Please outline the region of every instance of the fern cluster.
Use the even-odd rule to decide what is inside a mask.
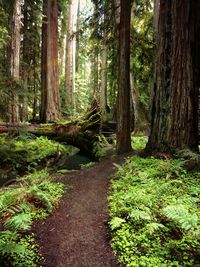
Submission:
[[[123,166],[118,168],[118,172],[112,179],[112,185],[109,199],[110,207],[110,213],[112,218],[110,225],[113,235],[113,247],[116,252],[120,254],[120,261],[128,266],[150,266],[154,267],[167,266],[200,266],[199,261],[200,253],[199,249],[200,245],[200,207],[199,209],[200,194],[199,173],[189,173],[183,168],[181,160],[170,160],[166,161],[152,158],[131,157]]]
[[[29,234],[28,230],[30,230],[34,220],[37,218],[44,218],[51,212],[53,208],[57,206],[63,193],[63,184],[52,182],[47,172],[43,170],[19,179],[20,182],[18,187],[12,188],[8,187],[0,190],[0,222],[3,228],[3,230],[0,235],[0,258],[2,259],[4,266],[7,261],[11,264],[10,266],[36,266],[35,260],[37,259],[35,245],[33,245],[34,241],[29,235],[24,236],[25,233]],[[30,254],[31,259],[27,258],[27,254]],[[31,248],[34,248],[32,252]],[[23,262],[19,264],[20,261]]]

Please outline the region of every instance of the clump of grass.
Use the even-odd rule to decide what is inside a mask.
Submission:
[[[116,253],[118,253],[121,262],[127,266],[169,267],[172,266],[199,266],[200,250],[200,210],[199,206],[200,196],[199,173],[195,172],[191,174],[184,169],[180,160],[170,160],[166,161],[153,158],[130,157],[127,161],[118,171],[112,179],[112,185],[109,200],[111,220],[110,225],[112,232],[112,245]]]

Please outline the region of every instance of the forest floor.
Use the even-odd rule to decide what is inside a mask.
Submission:
[[[111,248],[109,232],[107,224],[109,219],[107,198],[109,187],[109,176],[115,172],[116,168],[113,164],[113,162],[120,164],[124,161],[125,155],[113,158],[109,157],[103,158],[93,166],[79,171],[71,171],[61,178],[62,183],[69,185],[70,189],[66,190],[58,209],[44,221],[37,222],[34,228],[37,242],[41,248],[41,252],[44,257],[44,261],[42,262],[42,266],[55,267],[112,267],[119,266],[117,259]]]

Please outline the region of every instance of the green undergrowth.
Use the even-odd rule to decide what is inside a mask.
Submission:
[[[7,168],[9,171],[9,175],[12,176],[18,175],[26,171],[30,171],[36,168],[41,165],[48,166],[50,159],[55,159],[59,157],[68,155],[72,152],[70,145],[69,148],[57,142],[50,140],[46,137],[36,137],[31,134],[23,133],[18,136],[14,138],[12,138],[7,135],[0,135],[0,168],[2,169]]]
[[[63,184],[53,182],[48,173],[44,170],[42,171],[33,173],[22,178],[18,179],[18,183],[14,186],[0,189],[0,225],[2,229],[0,236],[0,266],[20,266],[24,267],[31,266],[37,266],[37,263],[40,257],[37,252],[37,246],[35,243],[34,236],[31,232],[31,228],[33,224],[34,220],[45,218],[48,214],[52,212],[54,208],[58,206],[59,202],[64,190]]]
[[[118,166],[118,171],[112,178],[112,184],[110,192],[109,201],[111,219],[110,224],[112,235],[112,245],[114,250],[119,256],[119,261],[129,267],[133,266],[160,267],[165,267],[178,266],[182,267],[189,266],[196,267],[200,266],[200,197],[200,176],[198,172],[188,172],[183,167],[183,161],[179,160],[163,160],[152,158],[142,158],[135,156],[129,158],[123,166]]]

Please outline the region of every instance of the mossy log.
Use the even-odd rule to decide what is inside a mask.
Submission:
[[[50,139],[52,139],[60,142],[64,142],[70,145],[77,147],[84,153],[88,155],[93,156],[93,144],[97,139],[97,135],[99,134],[101,119],[100,113],[97,108],[94,108],[85,115],[72,121],[66,121],[46,124],[28,125],[22,125],[0,124],[0,133],[7,133],[15,135],[21,132],[27,132],[32,133],[37,136],[46,136]]]

